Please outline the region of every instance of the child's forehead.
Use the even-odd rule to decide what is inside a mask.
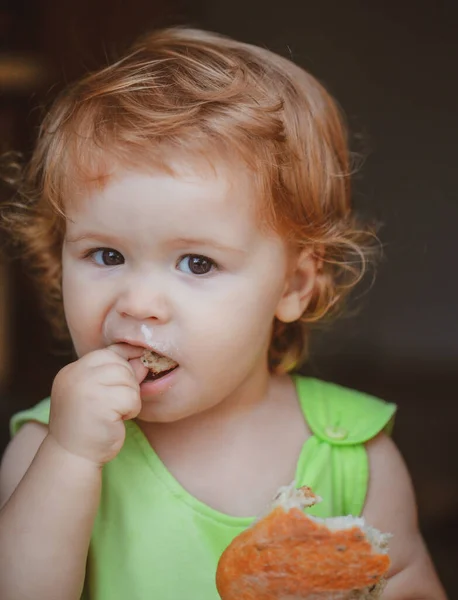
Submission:
[[[64,201],[64,209],[75,209],[95,195],[106,194],[114,188],[119,187],[121,181],[124,189],[135,191],[141,181],[156,181],[167,180],[175,182],[175,187],[179,185],[200,189],[215,200],[231,197],[234,206],[243,195],[243,201],[253,207],[258,206],[258,193],[254,175],[242,161],[234,157],[224,159],[220,157],[202,156],[179,156],[162,162],[143,160],[131,160],[121,164],[116,160],[108,157],[95,168],[94,166],[91,174],[87,176],[81,173],[73,179],[73,184],[69,184],[69,188]]]
[[[100,180],[85,190],[81,189],[66,207],[66,230],[71,239],[99,238],[101,233],[108,239],[129,240],[142,247],[165,247],[183,240],[203,241],[216,240],[223,246],[251,247],[264,239],[266,231],[261,225],[258,214],[258,204],[250,172],[240,166],[236,169],[227,164],[194,164],[177,162],[169,170],[155,169],[116,170],[103,184]],[[270,229],[268,237],[275,233]]]
[[[231,210],[236,212],[238,203],[244,203],[253,217],[258,227],[266,233],[277,232],[277,219],[272,210],[272,199],[266,188],[262,173],[246,161],[243,156],[216,145],[213,147],[189,148],[185,150],[165,147],[153,148],[145,148],[143,152],[122,153],[116,148],[112,151],[99,148],[92,160],[80,155],[83,160],[79,161],[77,155],[68,163],[65,193],[61,194],[61,205],[63,216],[68,218],[72,212],[79,211],[91,198],[104,193],[127,173],[135,173],[147,176],[165,176],[182,182],[191,181],[198,181],[206,187],[206,192],[213,190],[221,197],[225,197],[232,206]],[[126,204],[130,194],[126,189]]]

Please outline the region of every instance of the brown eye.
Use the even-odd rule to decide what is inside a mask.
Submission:
[[[115,250],[111,249],[98,249],[92,253],[92,257],[95,263],[102,266],[115,266],[125,263],[124,258],[121,253]]]
[[[178,265],[182,271],[186,273],[190,273],[196,275],[203,275],[207,274],[212,271],[214,267],[216,267],[215,263],[210,259],[204,256],[198,255],[187,255],[179,261]]]

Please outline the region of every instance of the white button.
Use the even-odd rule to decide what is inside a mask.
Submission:
[[[331,439],[338,440],[342,440],[346,439],[348,435],[348,431],[345,429],[341,427],[335,426],[328,426],[325,430],[325,434]]]

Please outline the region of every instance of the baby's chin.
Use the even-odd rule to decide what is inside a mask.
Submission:
[[[169,393],[159,394],[151,398],[142,398],[142,408],[135,420],[146,423],[169,424],[187,419],[191,419],[195,416],[200,415],[215,408],[218,404],[208,405],[201,402],[191,403],[183,403],[183,395],[179,398],[174,398],[172,394]]]
[[[163,411],[151,410],[151,407],[143,408],[135,420],[139,424],[145,424],[168,425],[182,421],[184,421],[193,415],[185,412],[177,411]]]

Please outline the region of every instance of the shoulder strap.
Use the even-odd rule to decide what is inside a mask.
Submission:
[[[362,514],[366,498],[369,480],[369,465],[367,451],[364,444],[382,431],[391,432],[396,406],[382,401],[371,396],[333,384],[310,378],[296,377],[295,383],[305,419],[314,435],[306,442],[298,464],[298,476],[301,485],[310,485],[323,498],[323,502],[310,509],[311,514],[323,517],[351,514],[355,516]]]
[[[48,426],[50,414],[50,398],[46,398],[31,408],[15,414],[10,421],[10,430],[11,436],[14,436],[25,423],[32,421],[38,422]]]
[[[393,425],[396,408],[395,404],[385,402],[372,396],[334,384],[311,378],[296,377],[296,383],[299,399],[307,422],[314,435],[321,440],[336,446],[347,446],[365,443],[382,431],[390,435]]]

